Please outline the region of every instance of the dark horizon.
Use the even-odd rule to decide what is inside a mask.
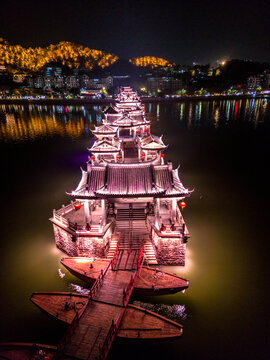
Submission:
[[[270,62],[270,55],[268,23],[270,4],[263,0],[258,0],[256,4],[243,1],[234,2],[229,0],[225,3],[217,3],[212,0],[201,2],[195,1],[187,2],[170,0],[166,2],[134,0],[131,4],[124,1],[115,2],[111,1],[89,2],[69,0],[65,1],[59,0],[55,2],[51,0],[36,2],[29,0],[22,1],[12,0],[1,5],[0,24],[0,36],[13,44],[19,44],[25,47],[47,46],[62,41],[68,41],[80,44],[95,49],[113,53],[125,59],[141,56],[157,56],[179,64],[204,63],[212,63],[219,59],[245,59],[263,62]]]

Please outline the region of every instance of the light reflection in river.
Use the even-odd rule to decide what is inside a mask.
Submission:
[[[29,105],[29,107],[24,106],[12,105],[13,106],[2,105],[0,108],[0,139],[7,141],[16,141],[33,140],[46,136],[44,137],[59,135],[63,137],[77,138],[82,135],[83,132],[88,133],[93,126],[94,123],[101,123],[101,118],[102,108],[97,106],[90,109],[85,109],[84,107],[62,106],[43,106]]]
[[[63,137],[77,138],[84,133],[89,134],[90,129],[96,124],[102,123],[102,112],[105,107],[97,106],[90,107],[80,106],[51,106],[31,105],[27,106],[13,105],[0,105],[0,138],[5,141],[16,141],[33,140],[38,138],[59,135]],[[260,123],[263,123],[266,113],[269,112],[269,105],[267,99],[241,99],[240,101],[232,100],[207,101],[189,102],[181,102],[171,104],[175,111],[179,112],[179,120],[185,122],[188,128],[196,127],[206,122],[216,128],[229,121],[240,121],[244,117],[245,121],[253,123],[255,127]],[[158,122],[160,117],[160,104],[146,104],[146,112],[151,121]],[[166,110],[166,105],[162,108]]]

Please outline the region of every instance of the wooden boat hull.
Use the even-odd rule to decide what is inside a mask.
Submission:
[[[170,320],[155,313],[140,307],[129,304],[124,314],[118,331],[117,336],[121,338],[145,340],[148,339],[165,339],[178,337],[182,335],[182,325],[181,325]],[[62,293],[58,292],[54,293],[46,292],[32,294],[31,301],[44,311],[64,322],[70,324],[75,316],[75,310],[80,311],[87,302],[87,295],[83,295],[75,293]],[[116,305],[111,304],[104,304],[109,309]],[[69,304],[66,307],[65,304]]]
[[[43,358],[49,360],[55,359],[55,354],[58,347],[48,345],[31,343],[0,343],[0,359],[17,360],[41,359]]]
[[[137,280],[133,291],[138,294],[151,296],[173,294],[187,289],[189,285],[189,281],[177,275],[149,267],[143,266],[140,275]],[[61,264],[67,268],[73,275],[88,283],[93,284],[103,269],[108,265],[109,261],[101,259],[93,261],[93,259],[76,257],[69,257],[61,259]]]

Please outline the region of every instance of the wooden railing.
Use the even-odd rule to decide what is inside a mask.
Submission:
[[[112,260],[111,262],[111,266],[112,270],[115,270],[116,268],[116,264],[118,253],[119,248],[119,244],[117,243],[116,249]]]
[[[105,340],[103,346],[99,349],[100,353],[99,356],[99,360],[103,360],[106,359],[107,356],[113,341],[118,329],[117,328],[117,324],[112,319],[112,323],[110,328],[108,332]]]
[[[102,269],[101,272],[99,276],[90,290],[88,297],[88,301],[86,303],[79,312],[75,308],[75,312],[76,310],[75,316],[72,322],[69,326],[66,332],[63,337],[58,344],[55,359],[61,359],[66,345],[69,341],[79,323],[79,320],[88,304],[93,298],[93,297],[102,283],[105,275],[107,271],[111,265],[111,260],[103,271]]]
[[[138,257],[137,264],[137,268],[138,270],[141,263],[143,256],[143,243],[141,243],[141,244]]]
[[[75,330],[79,322],[79,317],[80,319],[79,313],[80,312],[76,311],[75,316],[68,328],[63,337],[60,341],[57,346],[57,351],[55,355],[55,359],[61,359],[63,355],[65,346],[69,341]],[[82,312],[81,313],[82,315]]]
[[[103,226],[101,221],[99,224],[86,224],[82,225],[68,220],[64,217],[56,212],[54,212],[53,215],[53,219],[57,221],[61,224],[73,231],[76,232],[88,232],[96,234],[100,234],[104,233],[108,230],[111,225],[112,222],[107,224]]]
[[[137,270],[135,276],[131,276],[131,278],[127,287],[124,291],[123,294],[123,307],[126,307],[128,303],[130,297],[135,283],[142,267],[143,263],[143,253],[142,256],[139,258],[138,256]],[[142,244],[141,247],[142,249]]]
[[[96,280],[94,284],[91,288],[88,297],[88,301],[92,300],[93,298],[93,297],[103,282],[104,277],[107,271],[111,265],[111,261],[112,262],[111,260],[106,267],[105,270],[101,270],[101,272],[99,276]],[[86,306],[88,304],[87,302]]]
[[[68,220],[68,225],[71,230],[78,231],[83,231],[98,232],[96,233],[100,232],[101,228],[100,225],[94,224],[96,225],[91,224],[87,225],[80,225],[76,223],[69,221]]]
[[[73,210],[74,208],[74,206],[72,202],[71,204],[64,206],[66,205],[62,205],[62,208],[61,208],[57,210],[55,210],[55,214],[59,215],[60,216],[61,216]]]
[[[136,281],[142,267],[143,263],[143,254],[139,262],[139,257],[138,260],[138,268],[134,277],[132,275],[129,283],[126,289],[123,294],[123,307],[120,315],[117,322],[112,321],[111,327],[110,328],[108,332],[102,348],[100,348],[99,360],[105,360],[107,357],[115,336],[118,330],[123,316],[125,312],[127,306]]]

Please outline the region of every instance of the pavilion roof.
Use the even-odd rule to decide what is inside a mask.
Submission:
[[[91,130],[93,134],[105,134],[103,135],[112,134],[116,134],[117,130],[116,128],[111,126],[107,124],[103,124],[103,125],[96,127],[96,125],[94,130]]]
[[[106,109],[104,110],[104,114],[119,114],[119,110],[113,106],[111,105]]]
[[[128,115],[129,114],[124,114],[124,116],[116,120],[111,123],[112,126],[125,127],[140,126],[138,125],[148,124],[149,122],[147,121],[142,117],[138,119],[139,118],[134,118]]]
[[[140,145],[142,149],[149,150],[159,150],[166,149],[168,146],[165,145],[162,139],[162,136],[160,137],[150,134],[149,136],[142,138],[140,138]]]
[[[127,164],[116,165],[112,165],[108,164],[107,167],[107,180],[105,186],[99,190],[95,191],[97,195],[103,195],[113,197],[123,197],[154,196],[163,194],[165,191],[154,184],[153,181],[151,165],[144,166]]]
[[[108,163],[106,166],[90,166],[88,173],[82,171],[82,179],[77,189],[70,194],[72,197],[84,199],[90,198],[109,197],[182,197],[189,196],[191,192],[184,187],[178,175],[178,169],[171,170],[169,165],[154,165],[141,163],[129,164]]]
[[[102,153],[119,152],[120,150],[120,141],[118,140],[114,140],[113,142],[108,138],[103,138],[103,139],[99,141],[95,141],[92,147],[87,149],[93,153]]]
[[[84,171],[82,168],[82,175],[81,180],[78,186],[75,191],[68,193],[71,197],[75,198],[88,199],[92,199],[97,198],[95,191],[100,188],[104,186],[106,168],[101,166],[93,166],[95,167],[90,167],[90,171]]]
[[[167,163],[164,165],[158,165],[154,166],[153,170],[154,176],[154,180],[157,185],[165,189],[166,189],[166,196],[164,197],[174,197],[189,196],[191,192],[183,186],[178,174],[178,169],[172,170],[170,170],[170,168]]]

